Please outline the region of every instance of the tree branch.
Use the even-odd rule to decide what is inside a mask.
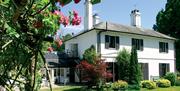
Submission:
[[[41,12],[50,5],[51,2],[48,3],[41,9],[36,12],[37,13],[32,14],[32,16],[36,16],[35,15],[40,13]]]
[[[52,89],[51,78],[48,70],[48,66],[46,62],[45,57],[44,57],[42,52],[39,50],[39,52],[43,60],[46,71],[48,75],[49,81],[48,79],[50,87],[50,91],[52,91]]]

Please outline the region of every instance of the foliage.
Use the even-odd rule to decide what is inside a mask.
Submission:
[[[165,79],[159,79],[157,82],[158,87],[165,87],[163,88],[170,87],[171,86],[171,82],[169,80]]]
[[[0,3],[0,48],[0,72],[1,70],[0,77],[0,85],[5,86],[8,90],[13,90],[15,83],[22,84],[25,86],[23,88],[27,91],[32,91],[36,90],[36,86],[38,89],[39,79],[36,73],[37,72],[38,72],[42,66],[43,65],[39,65],[39,64],[41,60],[39,59],[43,59],[44,66],[47,66],[42,51],[46,43],[49,42],[56,44],[59,48],[62,44],[62,39],[58,37],[56,37],[54,42],[53,37],[58,29],[59,29],[59,25],[65,25],[63,26],[72,25],[79,25],[81,21],[81,19],[75,11],[71,12],[70,15],[66,16],[59,10],[63,7],[59,6],[57,8],[56,4],[59,4],[63,6],[68,4],[73,1],[78,4],[80,0],[25,0],[1,0]],[[92,3],[96,2],[98,0],[93,0]],[[27,79],[22,81],[20,79]],[[11,84],[7,84],[8,81]]]
[[[141,84],[142,88],[155,89],[156,87],[156,83],[152,81],[148,80],[143,80],[145,81],[141,81]]]
[[[91,45],[91,47],[85,50],[84,54],[83,55],[83,59],[88,61],[89,63],[93,64],[95,59],[97,58],[97,55],[96,50],[94,45]]]
[[[130,59],[130,55],[131,55],[124,47],[123,50],[119,52],[117,57],[116,57],[118,68],[118,74],[117,72],[118,76],[118,79],[120,79],[128,82],[129,80],[129,71]]]
[[[59,51],[63,52],[65,49],[65,44],[64,43],[59,47],[55,44],[51,44],[52,47],[51,47],[53,51]],[[61,38],[63,39],[61,40],[65,41],[73,37],[72,36],[71,34],[67,34]]]
[[[81,69],[84,73],[82,76],[83,76],[82,78],[90,83],[87,85],[91,86],[95,85],[99,87],[101,87],[104,83],[105,80],[111,78],[112,76],[112,74],[111,73],[106,71],[107,66],[108,67],[106,63],[103,61],[105,60],[97,59],[94,61],[96,63],[92,64],[91,64],[86,61],[82,61],[78,66],[77,64],[77,68]]]
[[[169,80],[171,82],[171,86],[174,86],[176,82],[176,78],[177,79],[176,73],[169,72],[165,74],[167,75],[164,76],[164,78]]]
[[[180,86],[180,80],[177,79],[175,83],[175,86]]]
[[[129,84],[133,85],[134,84],[138,84],[136,85],[140,84],[141,77],[141,73],[140,68],[138,64],[137,49],[136,51],[135,47],[132,47],[131,54],[130,62],[129,69]]]
[[[179,10],[180,6],[180,1],[178,0],[167,0],[167,2],[164,10],[161,10],[156,17],[156,20],[157,30],[160,32],[173,37],[179,39],[180,39],[180,26],[179,28],[180,24],[180,8]],[[180,41],[178,41],[180,40],[176,41],[175,46],[176,44],[175,48],[176,46],[176,67],[179,72],[180,70]]]
[[[140,90],[141,88],[139,84],[132,84],[134,85],[129,84],[128,86],[128,90],[132,91],[131,90],[133,91],[136,90]]]
[[[128,87],[128,83],[127,82],[122,80],[118,80],[118,81],[113,83],[112,86],[113,89],[127,89]]]

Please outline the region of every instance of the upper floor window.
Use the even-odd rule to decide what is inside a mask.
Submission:
[[[117,36],[113,36],[105,35],[105,47],[106,49],[110,48],[114,48],[119,49],[119,37]]]
[[[159,42],[159,50],[160,54],[162,52],[168,53],[168,43],[164,42]]]
[[[138,39],[132,38],[132,46],[133,46],[138,50],[144,51],[143,50],[143,39]]]

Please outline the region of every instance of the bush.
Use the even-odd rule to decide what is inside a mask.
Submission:
[[[140,88],[141,88],[139,84],[134,85],[136,84],[132,85],[128,85],[128,89],[133,91],[136,90],[140,90]]]
[[[174,86],[177,78],[176,74],[171,72],[168,72],[164,77],[164,78],[169,80],[171,82],[171,86]]]
[[[175,83],[176,86],[180,86],[180,80],[177,79]]]
[[[158,87],[165,87],[163,88],[170,87],[171,86],[171,82],[169,80],[165,79],[159,79],[157,82]]]
[[[128,83],[126,81],[118,80],[118,81],[113,83],[112,86],[113,89],[127,89],[128,87]]]
[[[154,89],[156,88],[156,83],[152,81],[146,80],[142,81],[141,80],[141,85],[143,88]]]
[[[118,69],[117,70],[117,74],[118,78],[116,79],[120,79],[123,80],[127,82],[129,82],[129,69],[130,59],[131,53],[130,55],[129,51],[124,48],[118,53],[118,57],[117,55],[116,60],[118,62],[116,62]]]

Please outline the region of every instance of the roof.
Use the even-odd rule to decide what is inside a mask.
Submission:
[[[78,58],[73,58],[69,57],[66,53],[62,52],[58,52],[54,53],[56,52],[52,53],[49,52],[45,54],[45,58],[47,63],[48,63],[48,67],[54,68],[59,67],[74,67],[79,63],[76,63],[80,61],[79,60]]]
[[[140,28],[134,26],[130,26],[119,24],[107,22],[101,22],[98,24],[94,25],[92,29],[87,31],[84,31],[78,34],[71,38],[71,39],[78,36],[93,30],[98,30],[109,31],[116,32],[125,33],[138,35],[147,36],[161,38],[173,40],[177,40],[174,38],[169,36],[158,32],[152,29],[148,29]]]

